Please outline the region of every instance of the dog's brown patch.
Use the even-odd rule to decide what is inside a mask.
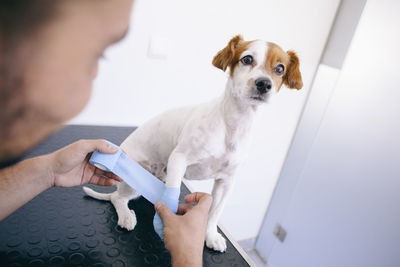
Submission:
[[[269,50],[267,51],[265,67],[267,71],[271,76],[274,82],[277,86],[278,92],[283,83],[289,88],[294,89],[301,89],[303,84],[299,68],[299,60],[295,52],[291,51],[286,52],[282,50],[279,46],[273,43],[268,43]],[[283,64],[285,68],[283,75],[277,75],[274,71],[275,67],[279,64]]]
[[[287,52],[290,58],[290,64],[288,70],[288,71],[284,77],[284,82],[287,87],[290,88],[300,90],[303,86],[302,77],[301,77],[299,60],[295,52],[293,51],[289,51]]]
[[[283,83],[283,77],[284,77],[290,63],[290,59],[288,54],[284,51],[277,45],[273,43],[268,43],[268,49],[266,55],[265,68],[266,70],[270,75],[273,80],[273,82],[277,87],[277,91],[279,91]],[[278,64],[282,64],[286,67],[285,68],[284,74],[280,76],[275,73],[274,70]]]
[[[241,54],[246,50],[251,41],[244,41],[241,35],[236,35],[238,36],[233,37],[225,48],[219,51],[213,59],[212,64],[216,67],[224,71],[229,67],[230,69],[230,76],[233,76],[234,68],[239,64]]]

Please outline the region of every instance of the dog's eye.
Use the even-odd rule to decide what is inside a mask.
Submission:
[[[274,72],[278,75],[282,75],[284,72],[285,68],[283,64],[279,64],[274,68]]]
[[[241,59],[241,62],[245,65],[249,65],[253,63],[253,57],[249,55],[245,56]]]

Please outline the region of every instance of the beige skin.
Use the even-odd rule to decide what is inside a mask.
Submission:
[[[210,194],[196,192],[188,195],[184,198],[186,203],[199,203],[195,207],[181,203],[178,208],[178,214],[184,216],[178,216],[173,213],[164,202],[158,202],[155,204],[155,208],[165,224],[164,231],[164,242],[166,249],[170,251],[172,258],[172,263],[174,267],[183,267],[190,266],[195,267],[202,266],[202,254],[203,250],[209,211],[212,203],[212,198]]]
[[[23,104],[31,111],[14,123],[11,128],[6,130],[11,132],[9,140],[1,142],[0,161],[7,156],[16,156],[21,154],[43,139],[47,135],[59,128],[61,124],[77,115],[87,103],[90,97],[92,88],[92,82],[97,73],[99,59],[106,48],[123,37],[128,29],[132,0],[107,1],[75,0],[73,1],[62,1],[56,9],[57,14],[55,19],[40,29],[38,33],[21,42],[17,57],[21,61],[16,63],[26,70],[24,74],[24,83],[25,83]]]
[[[97,73],[99,59],[107,47],[123,38],[128,29],[132,0],[120,0],[116,1],[106,0],[70,0],[60,2],[56,9],[57,15],[31,36],[26,36],[15,50],[13,63],[24,80],[24,87],[21,95],[17,100],[19,106],[26,108],[27,112],[17,118],[12,118],[12,124],[7,127],[0,125],[1,136],[6,137],[0,139],[0,160],[4,161],[21,155],[53,132],[61,127],[64,122],[72,118],[82,110],[90,98],[93,80]],[[89,183],[104,185],[113,185],[115,180],[122,181],[113,174],[103,172],[88,164],[88,158],[91,152],[98,150],[105,153],[115,153],[114,149],[101,140],[81,140],[53,153],[23,161],[15,165],[0,171],[0,221],[37,195],[52,186],[72,186]],[[182,264],[189,262],[194,266],[201,266],[205,227],[211,200],[210,195],[194,195],[187,200],[191,203],[200,202],[197,206],[189,210],[188,206],[181,206],[181,213],[189,212],[182,217],[172,214],[163,206],[158,206],[165,220],[165,243],[172,256],[175,266],[185,266]],[[7,116],[7,107],[1,107],[0,116]],[[183,242],[183,238],[191,238],[191,242]],[[108,176],[113,179],[104,179],[102,175]]]

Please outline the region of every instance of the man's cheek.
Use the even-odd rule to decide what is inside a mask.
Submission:
[[[90,77],[92,81],[97,77],[99,66],[99,60],[97,60],[94,62],[95,63],[91,65],[89,69],[90,69],[89,72],[89,77]]]

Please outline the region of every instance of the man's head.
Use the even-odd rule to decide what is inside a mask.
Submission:
[[[87,103],[91,93],[92,82],[97,73],[98,61],[104,51],[107,47],[123,38],[128,29],[132,0],[1,0],[0,6],[0,161],[15,157],[23,153],[59,127],[64,122],[70,119],[80,112]]]

